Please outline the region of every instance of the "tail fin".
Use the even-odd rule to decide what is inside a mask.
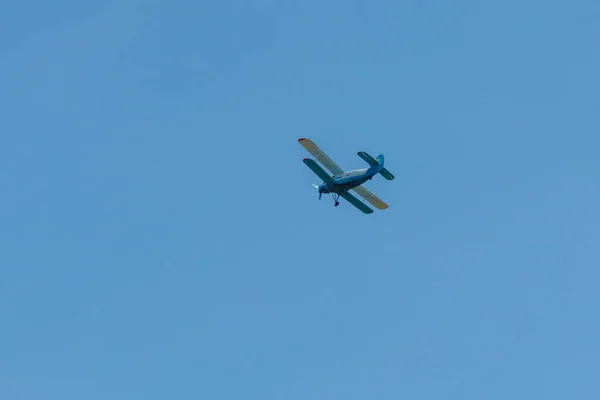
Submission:
[[[379,154],[376,159],[376,161],[377,161],[379,165],[383,167],[384,163],[385,159],[384,161],[384,156],[383,154]]]

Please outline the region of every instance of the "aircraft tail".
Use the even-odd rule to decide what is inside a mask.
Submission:
[[[376,159],[371,156],[365,152],[360,152],[356,153],[372,167],[379,167],[380,169],[379,173],[386,179],[390,180],[394,179],[394,175],[390,173],[387,169],[383,167],[385,160],[383,154],[379,154]]]
[[[375,159],[367,153],[362,151],[361,151],[357,153],[357,154],[372,167],[377,167],[381,165],[383,160],[382,158],[380,162],[379,157],[383,157],[381,154],[378,158],[379,159]]]
[[[387,170],[387,169],[383,167],[385,159],[383,154],[380,154],[376,159],[381,168],[380,172],[379,172],[384,178],[388,180],[392,180],[394,179],[394,175]]]

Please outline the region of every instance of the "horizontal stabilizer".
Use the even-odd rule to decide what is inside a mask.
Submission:
[[[359,156],[371,166],[373,167],[379,165],[378,161],[368,154],[368,153],[362,151],[357,153],[358,155]]]
[[[393,180],[395,178],[393,174],[389,172],[386,168],[384,168],[379,172],[385,179],[389,180]]]

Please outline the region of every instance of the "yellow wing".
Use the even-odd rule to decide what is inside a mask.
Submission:
[[[342,175],[345,171],[339,167],[336,163],[331,160],[328,155],[323,152],[311,139],[302,138],[297,141],[310,153],[324,166],[335,175]]]
[[[358,186],[352,189],[353,190],[374,206],[379,209],[385,209],[389,207],[388,205],[376,196],[371,192],[361,185]]]

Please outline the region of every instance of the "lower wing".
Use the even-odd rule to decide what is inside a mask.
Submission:
[[[333,183],[333,180],[331,176],[317,164],[314,160],[308,158],[304,158],[303,161],[311,170],[321,178],[324,182],[328,184]]]
[[[346,191],[345,193],[339,195],[342,197],[346,200],[364,213],[367,214],[373,213],[373,210],[367,206],[357,198]]]
[[[385,209],[389,207],[387,204],[372,193],[363,186],[360,185],[352,189],[354,190],[354,191],[374,206],[379,209]]]

